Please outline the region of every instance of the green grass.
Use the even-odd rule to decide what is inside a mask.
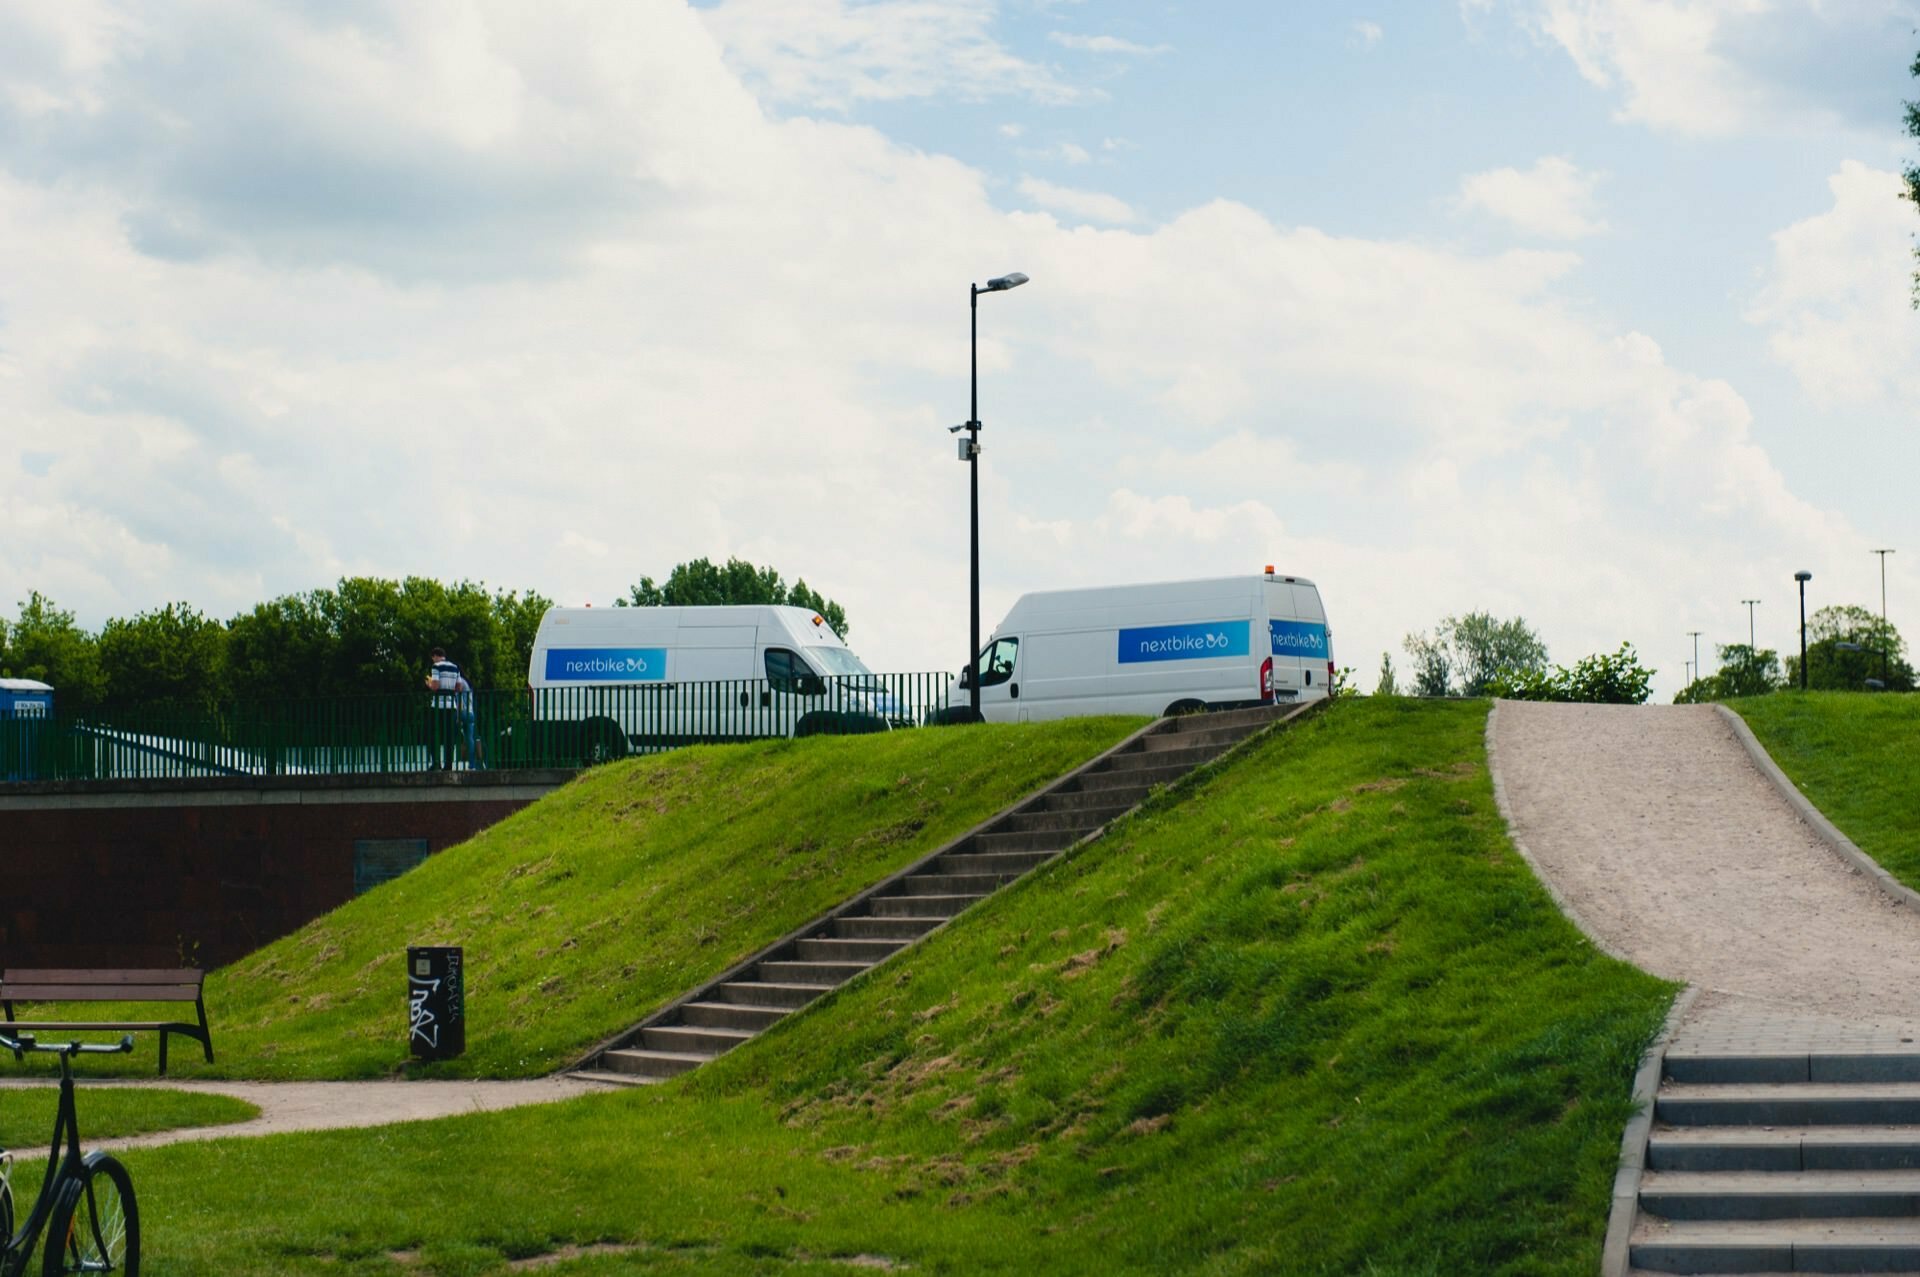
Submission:
[[[598,1042],[1113,744],[1144,720],[1100,717],[1052,724],[909,732],[689,749],[600,768],[405,875],[207,978],[206,999],[217,1060],[208,1066],[191,1047],[173,1052],[173,1072],[184,1077],[335,1079],[395,1075],[406,1069],[406,946],[456,944],[464,947],[468,1051],[459,1060],[412,1070],[428,1076],[528,1076],[568,1065]],[[151,1058],[143,1051],[94,1071],[151,1072]],[[113,1013],[89,1006],[29,1014],[94,1018]]]
[[[1595,1270],[1633,1072],[1674,988],[1599,954],[1560,914],[1509,844],[1492,801],[1482,745],[1486,704],[1379,698],[1341,705],[1238,755],[1090,846],[993,898],[907,954],[698,1073],[673,1085],[428,1124],[133,1152],[153,1273],[477,1274],[506,1272],[507,1261],[599,1244],[623,1247],[565,1258],[542,1273],[846,1273],[852,1256],[881,1256],[923,1273],[1587,1274]]]
[[[77,1078],[76,1108],[84,1147],[96,1141],[191,1127],[226,1125],[258,1117],[258,1106],[232,1097],[159,1088],[89,1087],[84,1077]],[[52,1134],[58,1096],[57,1084],[24,1088],[0,1088],[0,1145],[26,1158],[35,1147],[44,1155]]]
[[[1744,718],[1773,759],[1814,805],[1857,845],[1905,885],[1920,890],[1920,771],[1912,763],[1920,743],[1920,696],[1825,692],[1784,692],[1727,703]]]

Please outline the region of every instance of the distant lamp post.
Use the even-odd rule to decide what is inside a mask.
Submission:
[[[1750,632],[1749,648],[1751,653],[1756,646],[1754,623],[1754,607],[1762,600],[1754,599],[1744,599],[1740,601],[1749,608]]]
[[[1805,594],[1806,582],[1812,579],[1812,572],[1803,570],[1795,573],[1795,579],[1799,587],[1800,633],[1800,674],[1801,690],[1807,690],[1808,682]]]
[[[980,713],[981,697],[977,664],[980,653],[980,629],[979,606],[980,584],[978,481],[979,432],[981,428],[978,411],[977,312],[978,297],[983,293],[1011,290],[1030,281],[1025,273],[1011,272],[1003,276],[990,279],[984,287],[970,284],[970,414],[968,422],[950,428],[950,432],[968,431],[968,438],[959,443],[959,456],[970,466],[970,641],[967,669],[971,708],[977,720]]]
[[[1688,631],[1689,636],[1693,639],[1693,657],[1692,664],[1694,681],[1698,681],[1703,677],[1702,668],[1700,664],[1698,648],[1698,639],[1702,632],[1698,631]]]
[[[1881,636],[1882,674],[1883,681],[1887,676],[1887,664],[1891,647],[1890,636],[1887,629],[1886,584],[1886,556],[1896,551],[1890,548],[1872,550],[1880,559],[1883,631]]]

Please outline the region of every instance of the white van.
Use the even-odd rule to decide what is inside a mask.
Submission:
[[[1317,587],[1304,578],[1276,574],[1269,566],[1264,575],[1032,593],[1018,599],[978,659],[982,716],[988,721],[1013,722],[1101,714],[1164,714],[1305,700],[1328,696],[1334,676],[1329,630]],[[962,671],[960,686],[967,689],[972,671]]]
[[[688,607],[550,608],[541,619],[532,650],[528,675],[535,722],[578,723],[588,757],[596,760],[640,749],[686,744],[813,734],[817,731],[884,730],[889,726],[889,698],[880,683],[818,613],[801,607],[741,605]]]

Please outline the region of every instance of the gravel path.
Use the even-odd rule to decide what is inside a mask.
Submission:
[[[83,1133],[85,1092],[109,1088],[160,1088],[229,1095],[258,1105],[261,1116],[247,1122],[211,1127],[185,1128],[119,1139],[85,1140],[87,1149],[127,1149],[187,1141],[310,1130],[373,1126],[557,1101],[608,1089],[602,1085],[563,1075],[535,1079],[502,1081],[232,1082],[107,1079],[78,1079]],[[6,1081],[0,1089],[47,1088],[45,1081]]]
[[[1711,706],[1557,705],[1502,701],[1495,711],[1490,736],[1493,771],[1514,838],[1575,920],[1603,947],[1658,975],[1694,983],[1704,991],[1688,1021],[1694,1034],[1734,1035],[1759,1022],[1820,1037],[1839,1024],[1884,1040],[1910,1039],[1920,1019],[1920,914],[1889,899],[1816,838],[1753,765],[1729,727]]]

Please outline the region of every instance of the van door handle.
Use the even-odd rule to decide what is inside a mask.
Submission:
[[[743,691],[739,695],[739,702],[740,706],[745,707],[749,704],[749,694]]]
[[[1019,686],[1017,682],[1010,684],[1010,699],[1018,699],[1019,695]]]
[[[760,705],[763,707],[770,707],[771,703],[771,691],[763,691],[760,695]]]

